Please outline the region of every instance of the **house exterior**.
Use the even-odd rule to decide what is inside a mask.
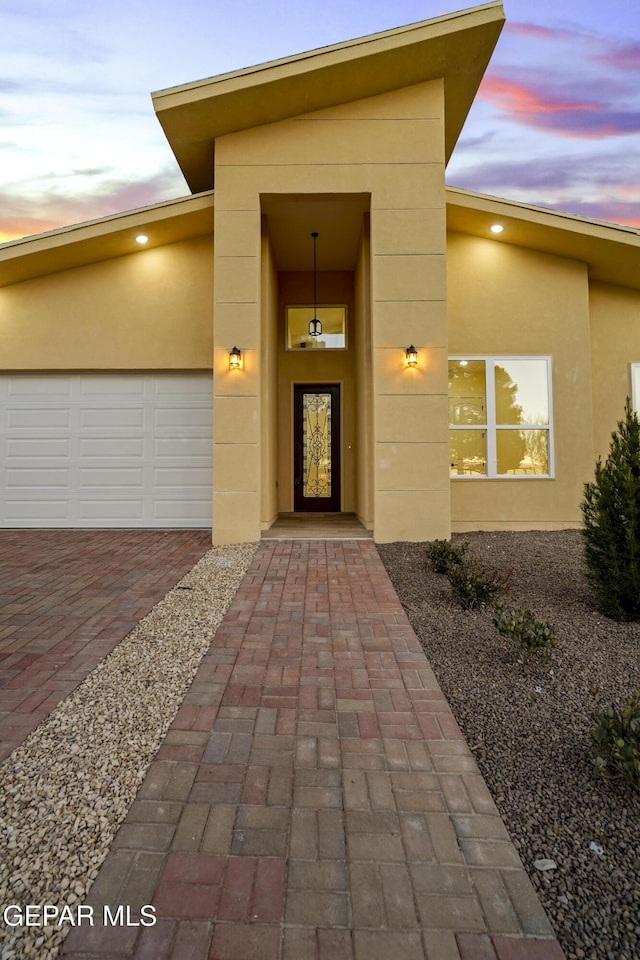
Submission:
[[[500,2],[156,93],[155,111],[193,195],[0,246],[0,527],[211,526],[214,544],[256,540],[283,512],[354,512],[379,541],[430,540],[473,529],[555,529],[579,526],[581,491],[640,377],[640,234],[636,231],[445,187],[445,169],[504,23]],[[314,318],[323,326],[319,337],[308,332]]]

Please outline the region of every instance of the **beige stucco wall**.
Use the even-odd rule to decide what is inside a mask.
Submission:
[[[607,457],[612,432],[616,429],[616,423],[623,418],[625,398],[632,396],[631,375],[631,363],[640,363],[640,292],[604,284],[592,284],[590,294],[594,425],[594,454]]]
[[[374,443],[372,397],[372,335],[370,319],[371,310],[370,239],[370,215],[366,214],[363,222],[354,277],[354,321],[356,412],[355,455],[356,490],[355,509],[358,517],[367,529],[374,530],[373,464]]]
[[[445,220],[443,118],[443,81],[433,81],[217,139],[215,157],[215,289],[214,370],[215,420],[214,455],[220,436],[235,435],[237,444],[257,444],[262,399],[258,374],[249,361],[242,384],[222,375],[230,335],[241,326],[250,351],[258,348],[260,325],[260,252],[259,245],[260,195],[369,193],[371,197],[371,319],[373,332],[374,492],[375,537],[379,540],[420,540],[447,535],[449,528],[448,444],[446,417],[433,415],[446,407]],[[251,469],[246,470],[244,485],[235,491],[218,489],[214,474],[214,539],[254,539],[259,531],[259,493],[248,488]],[[424,357],[430,351],[429,367],[407,372],[402,363],[402,351],[412,341]],[[224,517],[239,518],[233,527]]]
[[[452,529],[544,529],[580,526],[579,506],[584,482],[591,477],[593,464],[591,367],[587,268],[583,263],[510,246],[506,243],[451,233],[448,243],[449,341],[450,355],[551,356],[555,479],[521,478],[452,480]]]
[[[278,455],[280,436],[278,417],[278,276],[269,236],[267,218],[262,217],[262,325],[260,351],[263,402],[261,408],[261,527],[267,530],[278,516]]]
[[[0,368],[4,370],[185,369],[211,369],[212,339],[211,324],[213,297],[212,257],[213,237],[203,237],[176,243],[22,282],[0,289]]]

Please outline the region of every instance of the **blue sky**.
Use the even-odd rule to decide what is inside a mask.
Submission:
[[[0,242],[187,194],[187,188],[153,112],[149,95],[152,91],[461,9],[468,4],[433,0],[207,0],[0,0]],[[449,184],[592,217],[640,226],[640,4],[632,0],[505,0],[506,26],[447,172]]]

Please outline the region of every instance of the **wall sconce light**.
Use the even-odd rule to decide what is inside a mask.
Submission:
[[[418,358],[418,353],[414,345],[412,344],[406,348],[405,355],[405,363],[407,367],[413,367],[417,366]]]
[[[229,353],[229,370],[237,370],[242,368],[243,363],[242,352],[235,345]]]

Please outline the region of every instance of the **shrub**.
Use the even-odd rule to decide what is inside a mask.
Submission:
[[[619,621],[640,621],[640,423],[627,397],[624,420],[618,422],[618,431],[612,435],[608,458],[604,464],[600,458],[596,464],[594,481],[586,484],[581,505],[584,521],[584,553],[589,583],[594,591],[599,609],[607,616]]]
[[[626,778],[635,788],[640,789],[640,687],[627,698],[621,709],[616,709],[613,705],[606,709],[597,709],[592,716],[595,724],[591,731],[595,757],[593,763],[597,775],[604,778]],[[592,691],[599,708],[602,700],[600,693],[596,690]]]
[[[485,606],[489,603],[504,589],[509,585],[510,573],[506,575],[494,570],[487,570],[481,567],[469,565],[463,561],[450,567],[447,572],[453,595],[464,609],[473,609]]]
[[[446,574],[450,568],[462,562],[469,546],[467,541],[455,546],[451,541],[441,540],[435,540],[430,545],[428,551],[428,557],[432,567],[436,573]]]
[[[536,617],[528,610],[509,607],[500,602],[495,604],[493,622],[499,634],[519,642],[521,647],[531,650],[539,650],[546,659],[550,656],[551,648],[557,644],[557,637],[552,626]]]

